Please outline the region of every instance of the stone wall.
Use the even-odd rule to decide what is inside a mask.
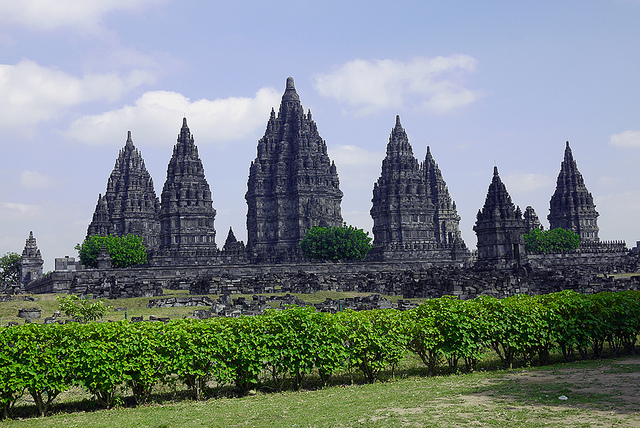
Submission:
[[[258,294],[278,292],[307,293],[323,290],[344,292],[349,291],[418,297],[438,297],[444,295],[455,295],[465,299],[485,294],[502,297],[519,293],[539,294],[569,289],[587,292],[610,290],[637,289],[640,276],[640,255],[614,252],[575,252],[563,254],[529,256],[530,263],[517,270],[500,270],[478,271],[471,268],[462,268],[456,262],[441,267],[427,262],[371,262],[247,265],[142,267],[127,269],[96,269],[54,272],[28,285],[26,291],[32,293],[71,293],[105,298],[146,297],[161,296],[163,287],[188,289],[192,295],[216,294]],[[617,272],[639,272],[638,276],[612,281],[607,275]]]

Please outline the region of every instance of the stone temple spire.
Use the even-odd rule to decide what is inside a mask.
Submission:
[[[424,174],[426,188],[434,207],[434,235],[437,242],[445,244],[452,244],[467,248],[461,236],[459,225],[461,219],[457,212],[456,204],[450,196],[449,191],[440,170],[431,153],[430,147],[428,145],[425,160],[421,166]]]
[[[382,162],[381,174],[374,186],[371,213],[374,223],[373,227],[374,245],[369,257],[373,260],[388,259],[441,259],[456,260],[469,254],[459,232],[459,218],[455,206],[450,197],[441,173],[428,148],[425,162],[420,165],[414,154],[406,133],[398,115],[390,135],[385,158]]]
[[[387,146],[386,155],[382,162],[381,174],[374,186],[371,213],[374,223],[372,230],[374,237],[374,247],[372,256],[387,252],[399,246],[431,242],[435,242],[433,231],[433,206],[428,195],[418,160],[414,157],[412,148],[405,131],[400,122],[400,118],[396,115],[396,123],[391,132]]]
[[[567,140],[564,156],[555,191],[550,201],[550,212],[547,218],[550,223],[550,229],[559,228],[571,230],[579,235],[581,242],[599,242],[597,220],[598,214],[591,194],[586,187],[582,176],[573,157],[571,149]]]
[[[87,236],[97,235],[104,236],[111,234],[120,235],[133,234],[141,236],[147,249],[154,249],[158,247],[159,224],[157,218],[159,212],[160,204],[155,192],[153,181],[145,166],[142,156],[134,145],[131,135],[131,131],[128,131],[127,138],[125,145],[120,151],[113,170],[107,182],[107,189],[104,196],[99,195],[92,221],[87,229]]]
[[[20,281],[23,288],[27,286],[32,281],[41,278],[43,274],[43,269],[44,261],[38,248],[32,231],[31,230],[29,236],[27,239],[20,260]]]
[[[317,225],[334,226],[343,225],[340,205],[342,198],[336,166],[328,157],[326,144],[319,134],[310,112],[305,114],[293,82],[290,76],[286,81],[286,85],[277,116],[272,109],[265,133],[258,142],[256,159],[251,164],[248,182],[248,189],[245,197],[248,207],[247,221],[248,241],[247,246],[252,260],[277,262],[301,259],[299,243],[310,228]]]
[[[521,258],[524,254],[524,240],[525,226],[520,209],[515,207],[507,190],[500,178],[497,166],[495,166],[492,181],[489,187],[483,208],[478,211],[476,223],[474,227],[477,236],[478,266],[499,267],[508,267],[520,264]]]
[[[161,196],[160,225],[160,247],[162,255],[167,252],[174,254],[186,256],[188,252],[212,253],[216,251],[214,221],[216,212],[213,207],[212,196],[209,185],[205,177],[204,168],[192,135],[185,117],[167,168],[167,176]]]
[[[524,220],[526,228],[526,233],[527,233],[535,229],[542,230],[544,229],[533,207],[527,206],[524,213]]]

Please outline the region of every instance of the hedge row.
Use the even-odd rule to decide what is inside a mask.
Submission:
[[[346,311],[334,315],[316,312],[313,308],[292,307],[283,311],[269,311],[263,316],[201,320],[179,320],[168,323],[135,323],[121,322],[56,325],[29,324],[0,329],[0,403],[4,419],[16,401],[26,392],[32,396],[40,414],[44,415],[54,399],[72,385],[79,385],[94,395],[102,406],[112,406],[119,388],[129,387],[137,404],[146,402],[154,386],[173,378],[181,379],[199,400],[210,380],[220,387],[231,385],[244,391],[263,383],[280,390],[289,379],[297,388],[313,369],[326,384],[331,375],[346,370],[360,370],[368,382],[376,380],[382,372],[394,368],[408,351],[418,355],[433,375],[445,360],[453,371],[461,360],[472,370],[482,356],[491,349],[497,353],[505,367],[511,367],[515,361],[544,363],[551,352],[559,348],[566,359],[601,355],[606,342],[614,354],[634,351],[640,327],[640,292],[602,293],[587,296],[567,291],[561,293],[532,297],[522,295],[500,300],[486,296],[467,302],[448,297],[430,300],[410,311],[376,310],[361,312]]]

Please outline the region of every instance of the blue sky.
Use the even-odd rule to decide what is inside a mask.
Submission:
[[[101,0],[25,0],[0,3],[0,126],[3,151],[0,157],[0,253],[21,251],[31,229],[50,271],[55,257],[76,256],[75,244],[83,240],[99,193],[103,193],[119,149],[124,146],[128,129],[144,158],[159,195],[166,176],[166,169],[184,114],[188,119],[213,193],[219,247],[231,225],[239,239],[246,240],[246,183],[250,161],[255,158],[257,140],[263,135],[271,107],[277,108],[288,76],[292,76],[304,107],[311,110],[341,178],[343,216],[348,223],[370,230],[371,193],[398,113],[418,159],[423,160],[429,144],[459,210],[463,238],[471,249],[477,244],[472,229],[477,211],[482,206],[495,164],[516,205],[534,207],[544,225],[567,139],[598,208],[601,240],[625,240],[630,247],[640,238],[640,116],[637,109],[640,98],[640,0],[444,2],[428,1],[241,1]]]

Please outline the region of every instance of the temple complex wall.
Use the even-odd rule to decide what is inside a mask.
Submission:
[[[597,252],[578,251],[564,254],[527,255],[528,264],[516,270],[499,270],[481,271],[453,262],[447,264],[428,262],[363,262],[273,264],[263,265],[228,265],[206,266],[184,265],[151,267],[147,266],[125,269],[91,269],[71,271],[56,271],[28,284],[25,291],[31,293],[72,293],[104,298],[149,297],[162,295],[162,288],[187,289],[193,294],[255,294],[279,292],[309,293],[317,291],[366,292],[413,297],[439,297],[443,295],[452,295],[467,299],[482,295],[501,297],[520,293],[541,294],[569,289],[582,292],[615,291],[640,288],[640,254],[619,251]],[[618,272],[638,272],[638,275],[613,280],[610,275]]]

